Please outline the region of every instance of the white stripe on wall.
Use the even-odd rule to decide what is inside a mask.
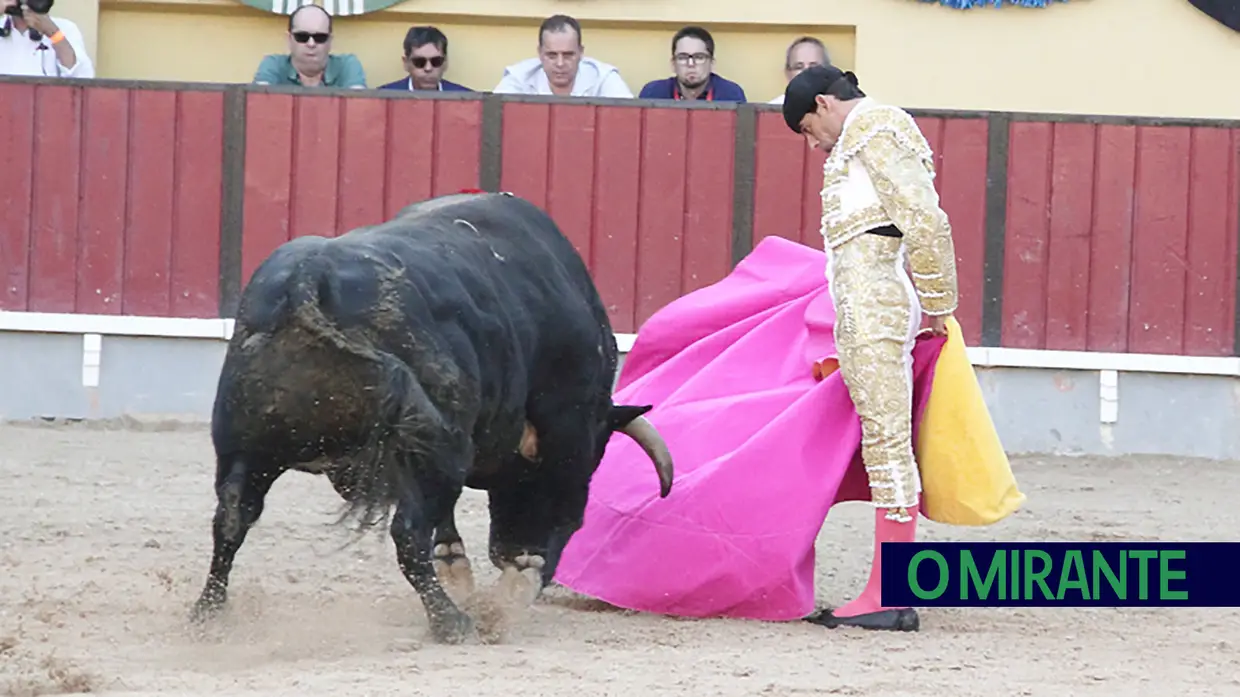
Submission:
[[[1001,367],[1124,373],[1132,372],[1240,377],[1240,357],[1208,357],[1173,355],[1020,349],[997,347],[967,347],[972,365],[980,367]],[[234,324],[233,319],[184,318],[0,311],[0,332],[64,333],[86,335],[214,339],[226,341],[231,338]],[[617,343],[622,353],[631,350],[636,334],[616,334]]]

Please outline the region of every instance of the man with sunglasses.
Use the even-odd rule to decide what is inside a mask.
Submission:
[[[442,78],[448,67],[448,38],[435,26],[415,26],[409,30],[404,40],[402,62],[409,76],[383,85],[379,89],[447,91],[474,91],[466,87]]]
[[[258,68],[252,82],[267,85],[297,85],[309,87],[326,87],[362,89],[366,87],[364,69],[354,54],[331,54],[332,17],[324,8],[312,4],[300,6],[288,16],[288,54],[265,55]]]

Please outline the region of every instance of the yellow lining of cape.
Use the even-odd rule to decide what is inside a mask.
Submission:
[[[948,335],[937,362],[930,395],[924,411],[915,447],[922,483],[921,513],[929,519],[941,523],[962,526],[984,526],[999,522],[1017,510],[1027,499],[1020,491],[984,400],[980,386],[962,340],[960,326],[953,317],[947,321]]]

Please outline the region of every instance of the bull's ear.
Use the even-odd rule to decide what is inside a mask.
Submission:
[[[634,405],[612,405],[609,416],[609,425],[612,430],[618,430],[622,429],[631,423],[636,418],[643,415],[652,409],[653,405],[636,406]]]

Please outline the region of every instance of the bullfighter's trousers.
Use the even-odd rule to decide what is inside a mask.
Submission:
[[[902,238],[866,233],[828,250],[826,274],[836,313],[834,332],[840,373],[862,422],[861,452],[871,491],[871,500],[876,507],[888,509],[886,518],[902,522],[912,520],[906,509],[917,504],[921,483],[912,443],[912,351],[921,321],[921,307],[906,267],[906,249]]]

